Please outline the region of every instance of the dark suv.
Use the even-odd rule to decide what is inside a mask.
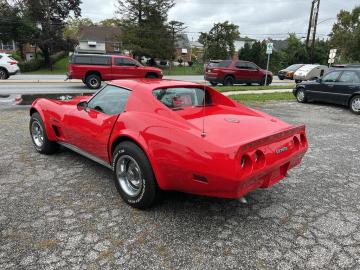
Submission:
[[[206,67],[205,72],[205,80],[209,81],[213,86],[214,86],[220,83],[227,86],[235,84],[244,84],[251,85],[252,83],[256,83],[261,85],[265,85],[266,70],[262,69],[255,64],[251,62],[238,60],[225,60],[217,62],[212,62]],[[268,71],[267,85],[271,84],[273,78],[273,74]]]

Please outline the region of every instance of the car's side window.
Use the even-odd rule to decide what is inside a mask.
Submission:
[[[132,59],[122,58],[115,58],[115,65],[118,66],[137,66],[137,63],[131,60]]]
[[[325,82],[336,82],[336,81],[339,76],[341,72],[340,71],[337,71],[329,73],[324,76],[322,81]]]
[[[257,70],[257,66],[253,63],[249,63],[251,62],[247,63],[248,68],[251,70]]]
[[[353,71],[344,71],[339,80],[339,82],[348,83],[360,83],[360,80],[356,73]]]
[[[132,91],[122,88],[111,85],[109,85],[104,88],[97,94],[88,102],[88,107],[92,109],[103,113],[109,115],[113,115],[118,114],[123,112],[126,105],[129,97]]]
[[[238,61],[236,65],[237,68],[242,69],[248,69],[248,67],[247,63],[239,61]]]

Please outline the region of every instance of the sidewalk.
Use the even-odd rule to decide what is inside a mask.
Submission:
[[[222,92],[222,94],[226,96],[237,95],[255,94],[263,94],[280,93],[290,93],[294,90],[292,89],[272,89],[268,90],[258,90],[240,91],[236,91]]]

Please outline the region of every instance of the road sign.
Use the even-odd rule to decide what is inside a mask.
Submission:
[[[333,64],[335,61],[335,59],[329,59],[328,62],[329,64]]]
[[[266,54],[272,54],[273,50],[273,43],[267,43],[267,47]]]
[[[329,54],[329,58],[328,62],[330,65],[334,63],[335,63],[336,53],[337,53],[337,49],[331,49]]]

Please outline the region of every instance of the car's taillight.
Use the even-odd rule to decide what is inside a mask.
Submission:
[[[18,63],[15,61],[8,61],[8,64],[12,65],[16,65]]]

